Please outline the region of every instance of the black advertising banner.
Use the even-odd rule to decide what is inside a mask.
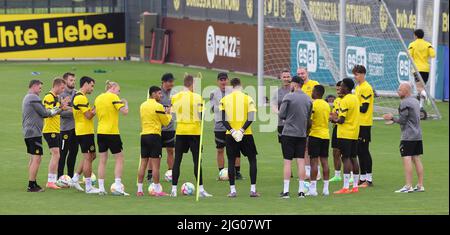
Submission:
[[[107,57],[122,57],[126,55],[125,32],[125,18],[124,13],[110,13],[104,14],[76,13],[74,14],[39,14],[3,15],[0,19],[0,59],[19,58],[84,58]]]

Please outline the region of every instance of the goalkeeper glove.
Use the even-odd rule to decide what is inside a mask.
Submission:
[[[239,132],[240,134],[240,131],[237,131],[233,129],[231,129],[230,132],[232,136],[235,140],[236,142],[240,142],[242,139],[243,138],[238,136],[240,136]]]

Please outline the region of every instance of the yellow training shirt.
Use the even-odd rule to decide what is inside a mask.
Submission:
[[[408,49],[409,54],[410,54],[419,72],[429,72],[430,70],[429,57],[433,58],[437,55],[434,49],[431,44],[423,39],[416,39],[416,40],[410,43]]]
[[[359,103],[358,98],[353,94],[346,94],[341,100],[339,106],[339,117],[345,117],[345,122],[342,124],[338,124],[337,129],[337,138],[344,139],[357,140],[359,135],[359,114],[360,116]]]
[[[302,87],[302,91],[306,94],[311,98],[312,98],[312,93],[314,86],[319,85],[320,85],[319,82],[318,82],[314,80],[308,79],[308,82],[304,83]]]
[[[77,92],[74,97],[73,102],[73,113],[75,125],[75,132],[77,136],[90,134],[94,134],[94,125],[93,118],[89,121],[84,115],[84,113],[91,110],[88,99],[85,94],[81,92]]]
[[[42,133],[60,133],[60,116],[59,114],[52,117],[50,117],[44,118],[44,124],[43,128]],[[51,92],[50,92],[45,95],[45,96],[43,100],[43,104],[46,109],[52,109],[56,107],[60,107],[60,103],[57,96]]]
[[[374,97],[374,93],[371,85],[366,81],[365,81],[357,86],[356,86],[355,90],[355,94],[357,97],[359,101],[361,107],[364,103],[368,103],[369,105],[367,110],[366,113],[360,113],[360,125],[363,126],[372,126],[373,122],[373,115]]]
[[[202,98],[200,95],[187,90],[188,91],[182,91],[174,95],[171,100],[172,102],[172,112],[174,112],[176,116],[176,135],[201,135],[200,127],[201,129],[201,112],[203,111]]]
[[[156,134],[161,135],[162,126],[167,126],[170,122],[172,118],[171,114],[166,114],[163,105],[159,103],[154,99],[149,99],[142,103],[140,107],[140,111],[141,129],[142,127],[141,135],[152,134]]]
[[[126,105],[121,101],[118,95],[110,92],[106,92],[99,95],[95,100],[95,105],[97,117],[98,119],[97,134],[102,134],[119,135],[119,110]]]
[[[329,139],[329,115],[331,110],[330,106],[327,102],[322,99],[317,99],[313,101],[312,113],[311,116],[312,124],[309,136],[310,136],[323,139]]]
[[[248,112],[256,112],[256,106],[254,100],[249,96],[245,94],[241,91],[234,91],[221,99],[219,108],[221,112],[224,110],[226,115],[226,119],[230,125],[232,129],[238,130],[242,128],[245,123],[248,119]],[[251,126],[245,130],[244,135],[251,135],[252,131]],[[231,133],[227,130],[226,135]]]

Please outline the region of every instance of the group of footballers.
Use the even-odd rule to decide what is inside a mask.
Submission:
[[[324,100],[325,88],[316,81],[309,79],[307,68],[298,68],[295,77],[287,70],[281,72],[282,86],[272,95],[271,102],[272,110],[278,114],[278,139],[281,144],[284,161],[284,186],[280,197],[288,199],[291,174],[291,163],[293,159],[297,160],[299,184],[298,197],[318,196],[317,181],[321,178],[320,165],[322,169],[323,185],[322,195],[329,195],[329,181],[343,181],[343,188],[333,194],[357,193],[359,188],[372,186],[372,159],[369,148],[374,102],[374,91],[365,78],[366,68],[357,64],[352,71],[357,84],[350,78],[345,78],[336,84],[337,97],[329,96]],[[128,102],[120,96],[120,84],[107,80],[105,91],[95,98],[94,105],[90,105],[88,97],[94,90],[95,80],[84,75],[79,81],[79,90],[75,91],[75,75],[67,72],[63,77],[54,79],[52,88],[41,101],[39,97],[43,83],[38,80],[30,80],[29,91],[23,101],[23,129],[27,151],[30,156],[28,192],[40,192],[44,190],[35,182],[42,155],[42,134],[48,145],[52,156],[49,164],[46,188],[58,190],[57,180],[63,173],[66,162],[70,179],[69,186],[90,194],[105,195],[105,171],[109,151],[115,156],[113,195],[127,195],[121,181],[124,157],[119,129],[119,114],[128,115]],[[172,95],[175,77],[168,72],[161,77],[162,85],[149,87],[147,100],[140,105],[141,135],[141,157],[138,171],[137,196],[144,196],[143,183],[146,171],[154,186],[153,196],[177,196],[177,187],[183,154],[191,151],[195,177],[199,179],[199,196],[212,197],[203,187],[202,172],[199,160],[201,127],[204,109],[204,102],[201,96],[193,91],[195,78],[187,74],[183,80],[184,90]],[[256,189],[257,171],[257,150],[253,137],[251,125],[255,119],[256,107],[254,100],[242,91],[240,78],[229,79],[226,72],[217,75],[218,87],[210,94],[211,108],[215,118],[215,138],[219,171],[223,170],[225,163],[224,156],[226,151],[230,189],[229,198],[238,196],[234,180],[243,178],[240,172],[240,154],[246,156],[249,162],[250,188],[250,197],[260,197]],[[160,182],[160,164],[162,148],[166,148],[168,168],[172,170],[172,188],[170,194],[163,192]],[[92,163],[96,157],[96,148],[94,132],[94,116],[98,118],[97,141],[100,159],[98,167],[98,189],[92,185]],[[333,124],[331,139],[335,172],[334,177],[330,178],[328,159],[330,137],[329,122]],[[83,157],[75,170],[75,160],[79,145]],[[85,190],[78,183],[82,174],[85,179]],[[305,182],[310,179],[309,190],[305,190]],[[343,165],[343,178],[340,171]],[[394,120],[392,116],[385,117]]]
[[[366,71],[365,67],[357,64],[352,70],[357,84],[356,89],[353,79],[345,78],[336,84],[337,97],[329,96],[324,100],[325,88],[316,81],[309,79],[307,68],[298,68],[295,76],[291,77],[289,70],[285,70],[279,75],[283,85],[272,95],[271,102],[272,110],[279,114],[278,129],[278,135],[284,159],[284,186],[280,197],[289,199],[289,187],[291,175],[291,162],[295,157],[297,161],[299,182],[298,197],[305,198],[305,180],[310,178],[310,185],[307,194],[311,196],[317,196],[317,182],[320,178],[320,165],[322,166],[323,182],[323,195],[329,195],[329,182],[342,181],[341,172],[341,165],[343,165],[343,188],[333,193],[338,194],[357,193],[359,187],[368,187],[373,185],[372,176],[372,160],[369,148],[371,137],[371,132],[374,98],[374,93],[372,87],[365,79]],[[333,123],[333,129],[331,139],[331,144],[333,151],[335,174],[333,178],[329,179],[328,155],[330,138],[329,122]],[[353,186],[350,190],[350,184],[353,180]],[[355,87],[355,94],[351,93]]]

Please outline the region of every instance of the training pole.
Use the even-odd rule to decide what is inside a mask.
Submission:
[[[199,155],[197,172],[196,195],[196,200],[198,203],[199,199],[199,188],[200,178],[200,174],[202,159],[202,145],[203,133],[204,119],[205,111],[204,106],[205,108],[205,103],[202,99],[202,104],[201,111],[202,115],[201,116],[200,137],[199,150]]]

